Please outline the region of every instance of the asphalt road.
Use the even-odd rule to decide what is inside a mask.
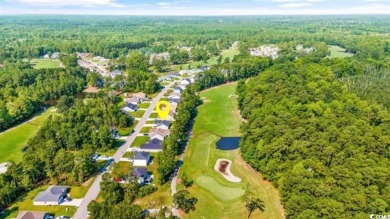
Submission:
[[[140,119],[138,123],[134,129],[134,133],[133,133],[126,139],[126,143],[121,146],[114,155],[113,158],[114,162],[119,162],[122,157],[126,151],[130,146],[136,137],[140,132],[142,128],[151,114],[155,109],[155,107],[160,100],[167,91],[174,83],[171,83],[165,87],[153,100],[141,119]],[[98,175],[88,191],[79,207],[77,209],[72,219],[86,219],[88,214],[87,205],[92,201],[96,199],[100,191],[100,184],[102,180],[102,175],[106,172],[108,168],[104,168],[104,170]]]

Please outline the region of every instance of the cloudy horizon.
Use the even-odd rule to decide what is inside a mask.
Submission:
[[[359,0],[355,1],[351,0],[340,1],[334,0],[242,0],[238,3],[232,0],[212,0],[208,1],[202,0],[151,0],[147,1],[135,0],[0,0],[0,15],[39,14],[89,15],[150,15],[165,16],[169,15],[184,16],[189,16],[198,15],[203,16],[248,15],[315,15],[370,14],[390,14],[390,0]]]

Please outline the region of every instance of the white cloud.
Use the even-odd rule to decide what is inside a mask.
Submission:
[[[287,4],[283,4],[278,7],[285,8],[300,8],[312,6],[312,4],[310,3],[285,3]]]
[[[119,4],[114,1],[116,0],[15,0],[18,2],[36,5],[45,6],[52,6],[56,7],[61,6],[85,6],[89,7],[98,6],[103,6],[120,7],[124,7],[124,5]]]

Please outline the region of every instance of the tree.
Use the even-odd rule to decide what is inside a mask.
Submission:
[[[193,182],[193,181],[188,179],[187,175],[184,173],[183,174],[181,178],[181,181],[185,188],[187,188],[191,186],[192,186]]]
[[[68,96],[64,95],[65,96],[61,96],[59,100],[57,102],[57,111],[61,113],[67,113],[70,107],[72,107],[74,103],[74,98],[72,96]]]
[[[173,197],[173,201],[176,207],[181,209],[186,213],[187,213],[192,210],[195,210],[196,204],[198,200],[194,197],[189,197],[189,193],[190,194],[187,190],[179,190]]]
[[[249,183],[246,186],[244,195],[242,198],[245,204],[245,206],[247,210],[247,218],[249,219],[253,211],[257,209],[263,212],[265,209],[264,203],[263,202],[260,198],[256,197],[255,192],[250,186]]]

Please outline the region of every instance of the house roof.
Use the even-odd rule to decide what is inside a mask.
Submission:
[[[47,202],[58,201],[63,194],[67,191],[67,187],[65,186],[49,186],[45,191],[41,192],[35,197],[33,201],[36,202]]]
[[[176,87],[172,89],[177,90],[183,91],[182,90],[182,88],[180,87]]]
[[[170,130],[162,129],[154,127],[155,128],[150,129],[149,134],[152,137],[156,135],[160,135],[164,137],[168,136],[170,134]]]
[[[123,109],[127,107],[133,110],[137,110],[138,108],[138,106],[134,104],[128,103],[124,106],[126,107],[121,108]]]
[[[137,103],[141,100],[139,98],[135,97],[129,97],[131,98],[126,98],[125,101],[129,103],[137,102]]]
[[[47,213],[46,212],[30,211],[20,211],[17,216],[16,219],[44,219]]]
[[[133,170],[132,175],[138,177],[143,177],[147,175],[148,173],[148,171],[146,167],[135,167]]]
[[[141,149],[148,150],[162,150],[163,148],[163,147],[160,140],[158,139],[153,139],[148,142],[148,143],[141,145],[140,149],[143,150]]]
[[[135,93],[131,96],[141,99],[146,99],[146,94],[142,92],[138,92],[140,93]]]
[[[156,118],[155,123],[158,127],[159,126],[164,125],[168,127],[170,126],[170,121],[165,120],[161,120],[157,119]]]
[[[138,152],[138,151],[134,153],[133,161],[134,160],[148,160],[150,156],[150,153],[146,152]]]

